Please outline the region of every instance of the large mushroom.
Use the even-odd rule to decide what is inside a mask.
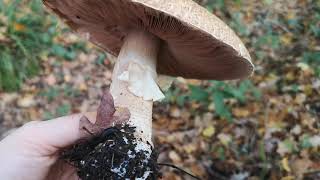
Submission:
[[[185,78],[200,79],[228,80],[244,78],[252,74],[253,68],[250,56],[244,45],[234,32],[221,20],[191,0],[44,0],[45,5],[56,13],[75,31],[106,51],[118,57],[113,73],[111,91],[116,107],[127,108],[131,114],[128,123],[131,127],[135,127],[135,136],[141,144],[151,144],[152,132],[152,111],[153,101],[161,100],[164,96],[158,84],[158,74],[175,77],[180,76]],[[142,146],[146,148],[153,148],[150,146]]]

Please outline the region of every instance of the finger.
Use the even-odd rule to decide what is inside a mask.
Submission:
[[[78,141],[82,137],[79,129],[79,125],[81,117],[86,116],[90,122],[95,123],[96,113],[87,113],[83,114],[78,114],[62,117],[55,119],[36,123],[32,123],[28,126],[24,128],[28,129],[29,136],[32,136],[34,141],[38,144],[42,144],[46,146],[53,147],[56,149],[60,149],[71,145]]]

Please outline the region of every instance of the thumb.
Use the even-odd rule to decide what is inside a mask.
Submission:
[[[81,137],[79,126],[81,117],[86,116],[90,122],[94,123],[96,118],[96,113],[85,113],[83,114],[78,114],[62,117],[56,119],[45,121],[35,121],[28,123],[11,134],[6,138],[2,141],[9,142],[13,142],[17,143],[17,141],[21,141],[31,145],[37,146],[37,148],[45,150],[49,154],[54,153],[58,150],[69,146],[73,144],[84,136]]]
[[[47,121],[40,122],[33,127],[34,129],[34,134],[35,138],[41,138],[39,139],[42,143],[46,143],[46,144],[60,149],[73,144],[81,138],[80,129],[80,121],[81,117],[86,116],[90,122],[94,123],[96,118],[96,113],[86,113],[82,114],[78,114],[62,117],[55,119]]]

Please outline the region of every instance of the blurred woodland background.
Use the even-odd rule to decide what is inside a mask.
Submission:
[[[230,25],[246,44],[256,66],[255,74],[247,80],[227,82],[186,80],[178,77],[171,89],[166,92],[166,100],[154,105],[154,139],[160,150],[160,162],[170,162],[204,179],[259,180],[257,179],[288,180],[300,179],[311,180],[320,180],[320,0],[203,0],[198,2]],[[115,59],[75,35],[59,20],[45,10],[40,0],[0,0],[0,135],[31,120],[46,120],[73,113],[96,110],[102,91],[108,89],[111,82],[112,69]],[[177,171],[164,168],[164,179],[169,180],[189,179]]]

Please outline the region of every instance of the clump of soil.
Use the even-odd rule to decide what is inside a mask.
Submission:
[[[139,147],[141,142],[137,141],[134,136],[135,128],[127,126],[116,125],[103,131],[100,135],[96,136],[88,141],[74,146],[71,150],[67,151],[63,154],[63,158],[67,160],[77,168],[79,177],[83,180],[102,180],[139,179],[137,178],[152,180],[158,178],[159,174],[158,175],[157,154],[155,151],[149,152]]]
[[[157,163],[158,155],[149,143],[145,143],[135,137],[135,127],[131,127],[127,123],[130,117],[130,113],[125,109],[115,109],[112,96],[107,92],[102,98],[100,105],[97,112],[97,119],[95,124],[93,124],[85,117],[82,118],[80,122],[80,130],[83,136],[88,138],[62,153],[62,158],[73,165],[77,170],[79,178],[83,180],[116,180],[125,179],[152,180],[156,179],[160,176],[159,172],[159,168]]]

